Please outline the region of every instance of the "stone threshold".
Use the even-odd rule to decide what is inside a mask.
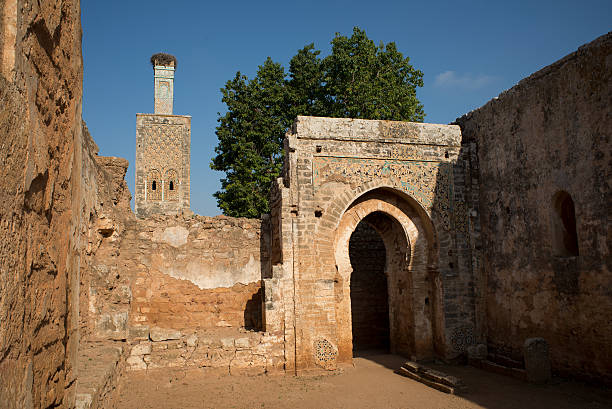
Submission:
[[[406,361],[395,373],[400,375],[417,381],[425,385],[448,394],[457,394],[466,392],[467,388],[459,378],[432,369],[412,361]]]
[[[511,366],[507,366],[485,359],[477,359],[471,358],[468,360],[468,364],[474,367],[490,372],[506,376],[512,377],[519,380],[526,381],[528,380],[526,370],[524,369]]]

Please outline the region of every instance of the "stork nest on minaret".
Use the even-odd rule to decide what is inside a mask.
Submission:
[[[153,55],[152,55],[150,60],[152,65],[155,67],[156,65],[167,66],[174,66],[176,70],[177,64],[177,59],[173,55],[165,53],[157,53]]]

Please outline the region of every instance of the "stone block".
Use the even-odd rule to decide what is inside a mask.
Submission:
[[[129,339],[137,341],[144,340],[148,340],[149,338],[149,327],[147,326],[143,326],[137,325],[139,326],[130,326],[128,330],[129,335]]]
[[[243,338],[239,338],[235,339],[235,344],[236,348],[241,349],[246,349],[250,347],[250,342],[249,338],[245,337]]]
[[[143,370],[147,369],[147,365],[141,356],[131,356],[127,358],[126,362],[130,370]]]
[[[265,373],[266,367],[266,360],[264,356],[251,354],[251,351],[246,350],[242,351],[237,351],[234,358],[230,363],[230,375],[257,375]]]
[[[209,351],[208,347],[201,348],[199,346],[189,353],[189,359],[193,365],[196,365],[206,360],[208,356]]]
[[[269,357],[269,355],[266,359],[266,372],[269,373],[280,373],[284,372],[285,368],[285,360],[283,356],[275,356]]]
[[[196,334],[190,334],[185,340],[187,346],[191,347],[195,347],[198,343],[198,338]]]
[[[536,383],[544,383],[551,379],[551,368],[549,356],[549,347],[547,342],[542,338],[529,338],[525,340],[523,350],[524,354],[525,366],[528,381]]]
[[[153,343],[152,344],[152,350],[154,353],[167,350],[168,348],[168,347],[167,343],[163,342],[155,342]]]
[[[243,351],[237,351],[231,363],[232,367],[233,366],[239,367],[252,365],[253,361],[253,355],[251,351],[245,350]]]
[[[134,346],[133,345],[130,355],[132,356],[150,354],[151,352],[151,343],[149,342],[143,342]]]
[[[261,342],[264,343],[282,343],[282,337],[276,335],[268,334],[270,333],[265,333],[262,337]]]
[[[185,350],[186,346],[186,343],[181,340],[167,340],[169,341],[164,341],[164,344],[166,344],[168,350]]]
[[[220,342],[218,340],[211,337],[199,337],[198,340],[198,345],[205,346],[221,346]]]
[[[234,338],[222,338],[220,341],[223,348],[228,349],[233,349],[234,347]]]
[[[150,329],[150,340],[158,342],[158,341],[175,340],[180,339],[182,335],[180,331],[171,329],[167,329],[155,327]]]
[[[102,314],[98,317],[96,324],[96,332],[98,336],[105,337],[116,340],[127,339],[127,335],[128,311],[117,311],[113,312]]]
[[[76,396],[75,408],[78,409],[89,409],[91,405],[92,401],[92,395],[88,393],[78,393]]]
[[[208,353],[206,358],[200,362],[200,365],[206,367],[228,367],[231,361],[235,355],[235,351],[226,351],[222,349],[211,349]]]
[[[155,230],[153,234],[152,241],[156,242],[160,242],[168,244],[174,247],[178,247],[182,246],[186,244],[189,232],[185,227],[179,226],[173,226],[162,230],[160,229]]]

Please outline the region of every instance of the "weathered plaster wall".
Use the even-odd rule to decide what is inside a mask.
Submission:
[[[543,337],[549,342],[553,369],[562,373],[612,382],[612,292],[612,225],[612,115],[612,32],[580,48],[574,53],[532,75],[487,104],[457,120],[462,129],[464,143],[477,144],[480,173],[480,200],[482,231],[484,278],[486,282],[486,329],[489,348],[496,353],[522,360],[522,344],[527,337]],[[568,192],[574,201],[579,253],[576,257],[557,257],[553,251],[553,196],[560,191]]]
[[[127,366],[132,370],[172,367],[200,367],[227,374],[272,372],[284,370],[284,340],[277,335],[262,332],[261,268],[268,263],[267,243],[269,239],[259,220],[185,215],[137,219],[110,218],[103,224],[105,236],[96,252],[88,282],[83,285],[82,304],[87,310],[87,318],[83,315],[83,332],[88,331],[92,339],[125,341],[130,349]]]
[[[225,217],[179,216],[159,216],[143,220],[131,219],[122,224],[110,221],[109,233],[96,253],[86,299],[90,316],[88,324],[98,338],[129,339],[132,333],[137,335],[148,332],[153,327],[177,330],[193,330],[224,327],[244,327],[256,329],[261,328],[261,265],[262,261],[260,221]],[[263,253],[264,262],[268,255]]]
[[[89,215],[95,193],[83,181],[83,175],[87,172],[86,157],[89,141],[83,136],[81,120],[82,70],[80,12],[80,1],[49,2],[31,2],[5,0],[0,2],[2,45],[0,52],[0,162],[2,166],[0,198],[0,401],[3,408],[70,407],[74,401],[76,371],[75,366],[78,341],[78,283],[83,245],[81,233],[88,229]]]

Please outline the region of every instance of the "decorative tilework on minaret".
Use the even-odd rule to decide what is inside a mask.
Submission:
[[[138,217],[147,217],[154,214],[175,214],[189,208],[190,202],[190,140],[191,116],[173,115],[173,91],[174,75],[177,64],[176,58],[168,54],[160,53],[152,56],[151,60],[154,70],[154,114],[137,114],[135,212]]]
[[[172,114],[173,108],[173,92],[174,74],[175,68],[171,66],[156,65],[154,68],[155,94],[154,99],[154,112],[157,114]]]
[[[163,53],[159,53],[152,56],[151,60],[154,70],[154,110],[155,114],[167,114],[171,115],[173,110],[173,99],[174,77],[176,66],[176,58],[168,54]]]

